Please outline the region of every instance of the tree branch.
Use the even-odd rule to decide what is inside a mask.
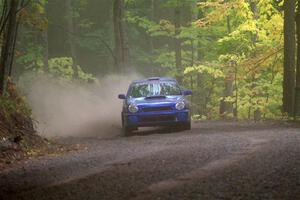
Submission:
[[[117,59],[111,47],[107,44],[103,38],[97,35],[83,35],[72,32],[67,30],[63,27],[59,25],[57,25],[53,24],[57,27],[61,29],[67,33],[72,35],[76,37],[85,38],[96,38],[100,40],[103,45],[107,48],[112,57],[114,62],[116,62]]]

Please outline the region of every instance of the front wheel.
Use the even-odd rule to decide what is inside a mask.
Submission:
[[[182,124],[179,126],[180,130],[191,130],[191,121],[187,121],[189,122],[186,122]]]
[[[186,123],[185,126],[185,130],[191,130],[191,121],[190,121]]]
[[[125,124],[123,116],[122,117],[122,132],[124,136],[131,136],[133,131],[137,129],[129,126],[128,126]]]
[[[131,136],[134,129],[130,128],[131,127],[124,126],[122,129],[123,135],[126,136]]]

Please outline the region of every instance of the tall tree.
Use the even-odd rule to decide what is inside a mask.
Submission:
[[[74,11],[72,3],[72,0],[65,0],[66,8],[66,19],[67,23],[68,39],[70,50],[70,54],[72,58],[73,62],[73,64],[74,78],[77,78],[78,76],[77,62],[76,59],[77,59],[76,52],[76,47],[74,39],[75,30],[74,17]]]
[[[233,111],[233,104],[230,102],[228,102],[227,98],[232,96],[233,94],[233,74],[231,68],[232,68],[231,61],[230,62],[228,68],[229,69],[224,80],[224,85],[223,98],[221,99],[220,106],[220,112],[221,116],[222,116],[227,113],[232,113]],[[229,14],[226,18],[227,32],[229,35],[231,32],[231,28],[232,30],[230,17]]]
[[[296,18],[297,36],[297,59],[296,76],[296,81],[295,94],[294,115],[296,116],[300,116],[300,0],[298,0],[298,5]]]
[[[20,3],[20,0],[6,0],[4,4],[8,7],[7,17],[6,12],[2,14],[4,14],[4,21],[2,25],[1,23],[1,28],[3,31],[2,38],[3,38],[1,50],[0,65],[0,94],[3,95],[5,88],[6,76],[8,72],[7,70],[11,68],[14,53],[15,39],[16,41],[18,23],[17,22],[17,14]],[[6,24],[5,19],[7,19],[7,23]]]
[[[180,1],[178,0],[176,1],[176,5],[174,11],[174,16],[175,34],[174,44],[175,54],[175,61],[177,74],[177,78],[180,83],[182,82],[182,76],[181,78],[182,70],[182,54],[181,39],[179,38],[178,37],[180,33],[181,25],[181,10]]]
[[[116,70],[120,70],[124,72],[128,66],[129,58],[129,53],[128,42],[126,36],[125,28],[124,23],[124,0],[114,0],[113,5],[113,20],[114,28],[115,48],[115,66]]]
[[[154,23],[156,20],[156,7],[157,1],[155,0],[151,0],[151,19]],[[149,36],[150,38],[150,44],[149,42],[150,46],[150,50],[152,54],[154,50],[154,38]]]
[[[293,113],[294,97],[295,75],[295,51],[296,47],[295,34],[295,0],[287,0],[289,1],[284,1],[284,67],[283,94],[283,112],[286,112],[289,116],[293,116],[294,112]]]
[[[43,31],[42,36],[42,40],[44,44],[43,47],[44,45],[44,57],[43,61],[44,67],[44,71],[48,71],[48,65],[49,55],[49,51],[48,34],[48,24],[47,22],[47,27]],[[43,17],[48,20],[48,2],[45,3],[45,8],[44,15]]]

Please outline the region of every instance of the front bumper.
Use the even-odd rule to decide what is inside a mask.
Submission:
[[[185,123],[190,121],[190,113],[188,109],[187,109],[179,111],[177,110],[158,112],[141,112],[133,114],[129,113],[124,113],[124,121],[127,126],[138,127],[144,127],[161,126],[165,126]]]

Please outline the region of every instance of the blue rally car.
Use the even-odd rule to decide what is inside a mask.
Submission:
[[[121,113],[123,130],[125,135],[130,135],[133,130],[137,130],[140,127],[169,126],[175,126],[181,129],[186,130],[191,129],[191,119],[190,115],[189,104],[185,96],[193,94],[191,90],[182,90],[176,80],[172,78],[160,77],[155,77],[142,80],[138,80],[131,83],[128,90],[127,94],[120,94],[119,99],[124,99],[122,114]]]

